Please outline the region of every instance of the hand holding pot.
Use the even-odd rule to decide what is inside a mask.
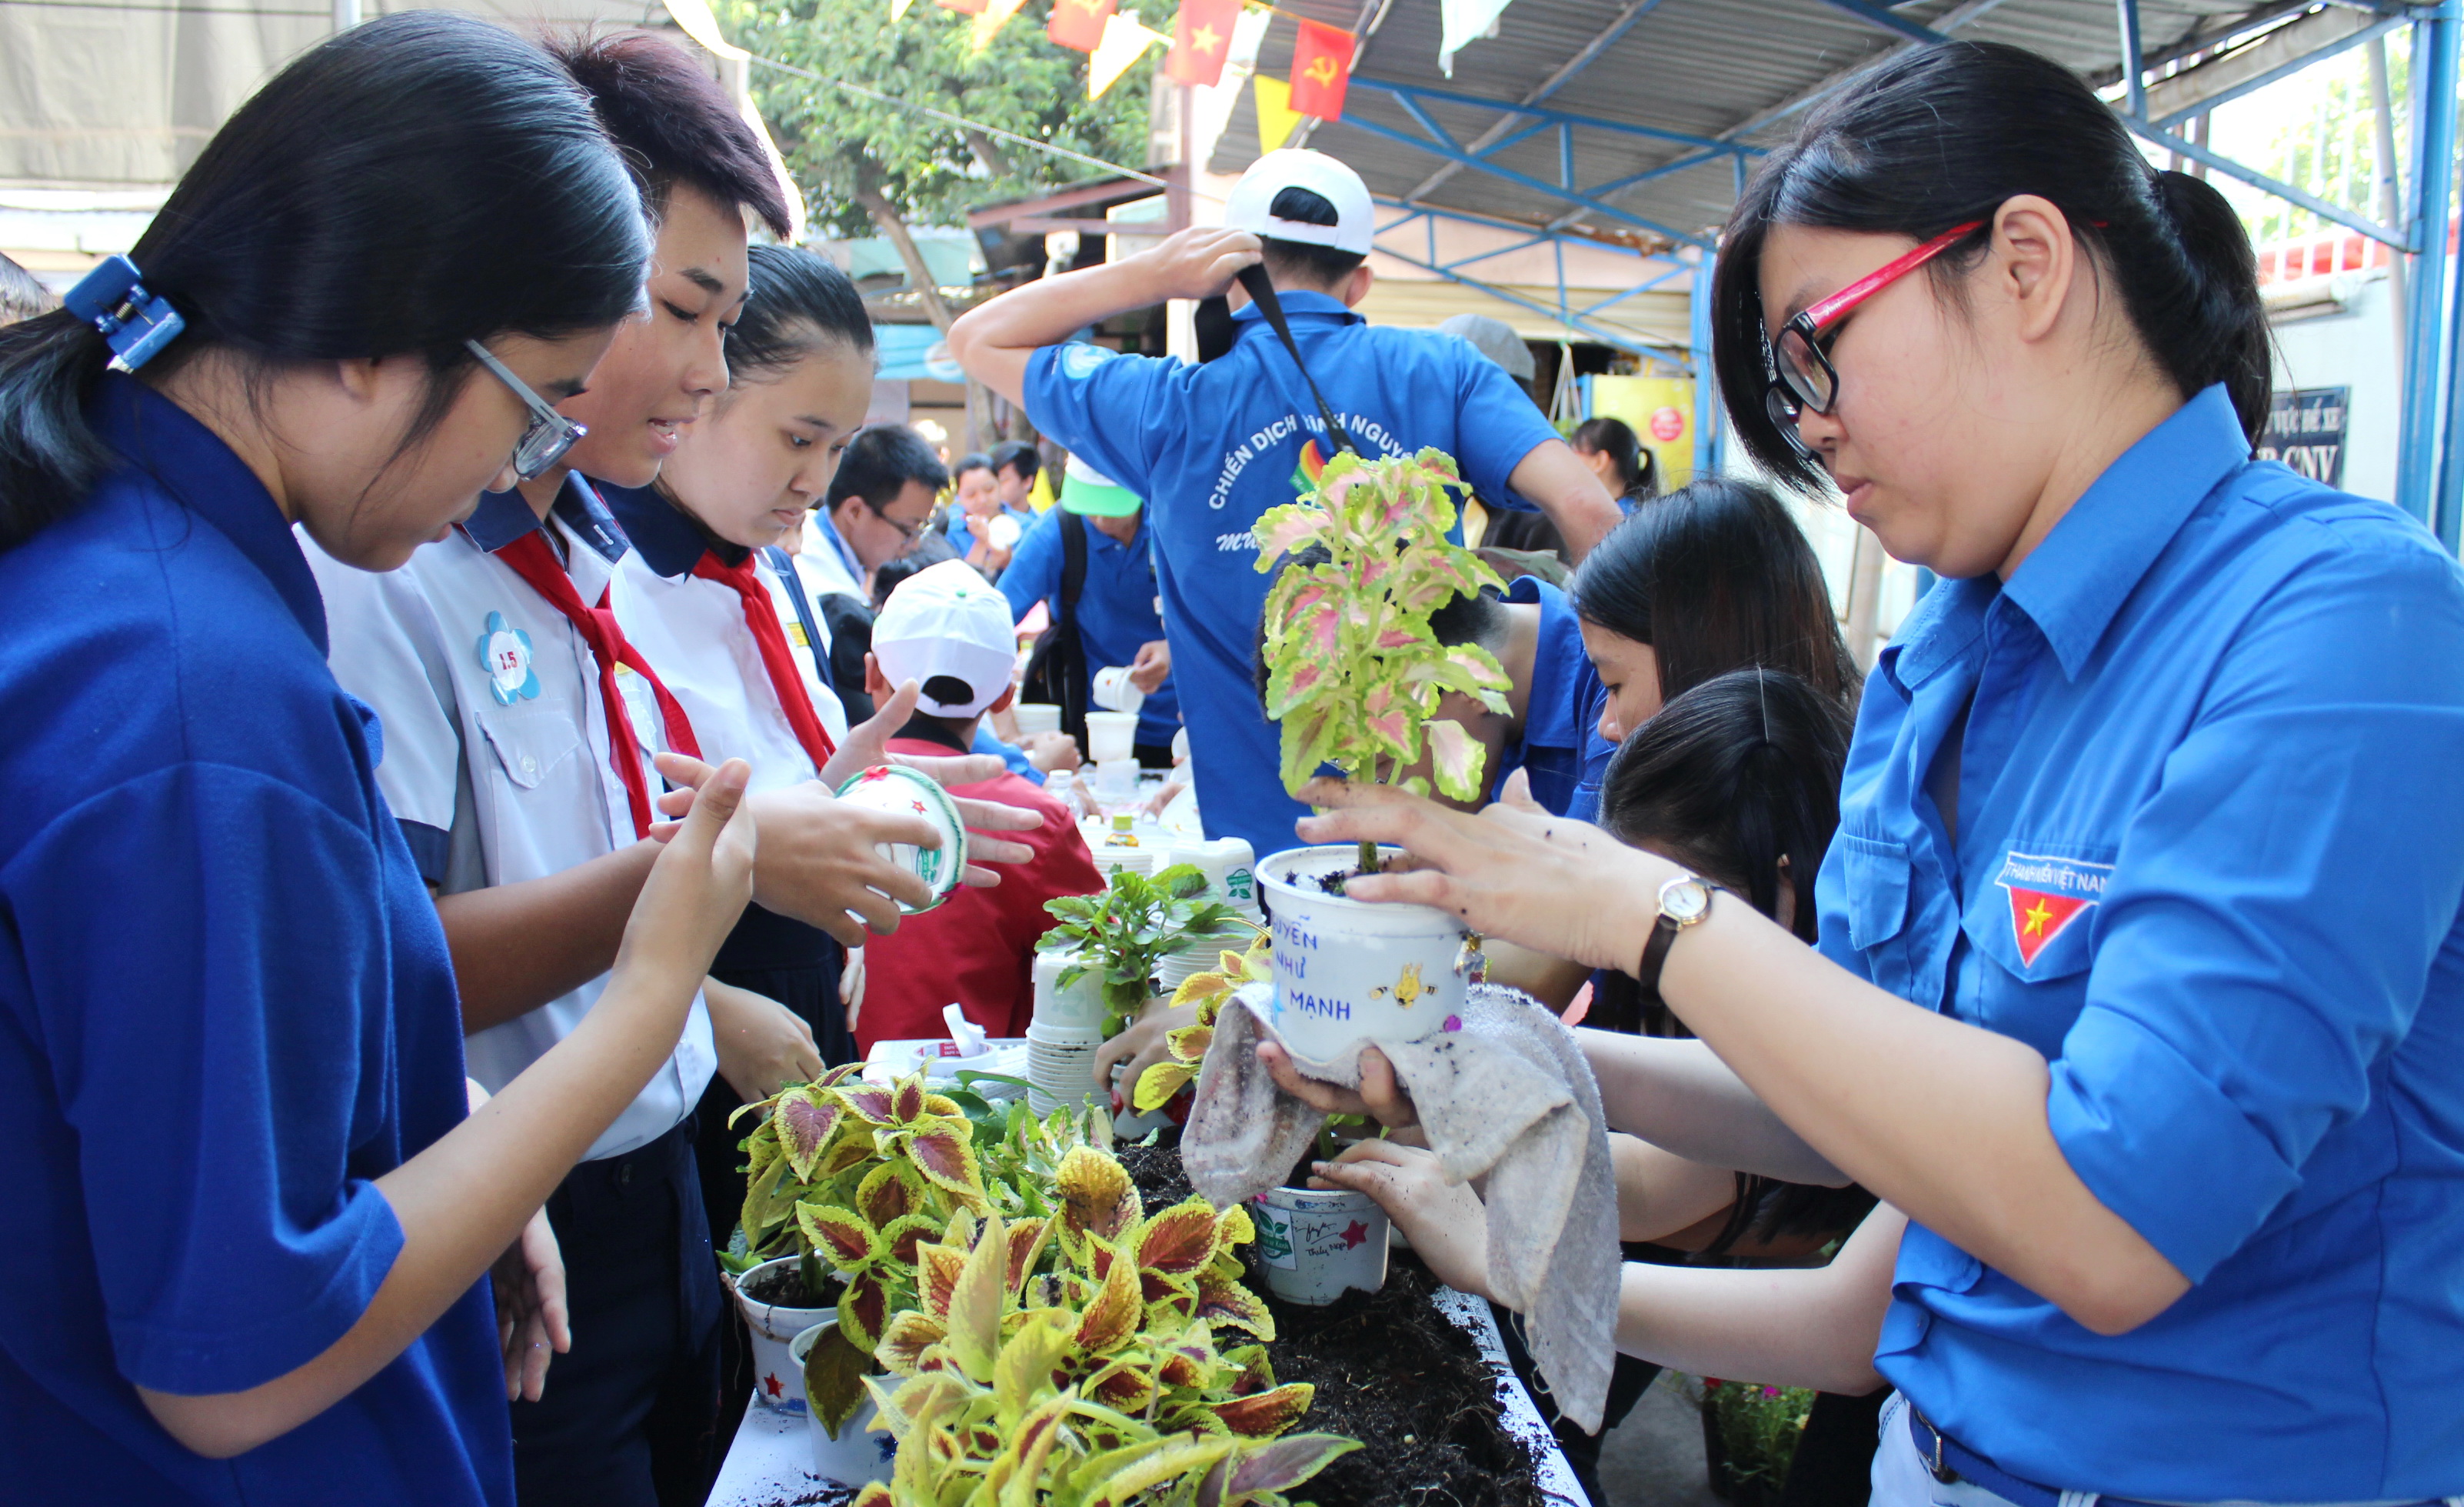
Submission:
[[[1416,1107],[1398,1082],[1390,1059],[1375,1047],[1363,1047],[1357,1058],[1361,1080],[1358,1090],[1302,1075],[1286,1047],[1267,1041],[1258,1046],[1257,1057],[1284,1091],[1325,1114],[1367,1115],[1393,1129],[1408,1128],[1419,1124]]]
[[[1167,1039],[1170,1031],[1196,1024],[1198,1006],[1175,1008],[1161,1001],[1150,1001],[1136,1019],[1102,1045],[1093,1057],[1092,1074],[1099,1086],[1112,1091],[1115,1110],[1132,1106],[1137,1081],[1149,1067],[1173,1059]],[[1114,1067],[1125,1062],[1128,1066],[1117,1089],[1112,1088]]]
[[[1487,1297],[1486,1209],[1468,1185],[1447,1183],[1435,1153],[1383,1140],[1367,1140],[1352,1145],[1333,1163],[1314,1163],[1312,1186],[1338,1187],[1365,1194],[1376,1202],[1440,1280],[1463,1292]]]
[[[1386,785],[1356,786],[1335,778],[1313,781],[1299,793],[1328,812],[1299,821],[1299,835],[1315,844],[1361,840],[1400,845],[1412,858],[1409,870],[1354,877],[1346,886],[1347,898],[1368,902],[1414,902],[1441,909],[1482,933],[1592,966],[1634,970],[1656,918],[1658,889],[1680,870],[1664,858],[1622,844],[1595,826],[1551,814],[1530,801],[1521,769],[1509,777],[1506,798],[1472,816]]]

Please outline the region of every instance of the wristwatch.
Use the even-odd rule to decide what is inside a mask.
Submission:
[[[1636,976],[1646,994],[1658,994],[1659,979],[1671,944],[1681,931],[1700,923],[1707,917],[1712,894],[1718,888],[1691,873],[1682,872],[1660,886],[1657,922],[1643,951]]]

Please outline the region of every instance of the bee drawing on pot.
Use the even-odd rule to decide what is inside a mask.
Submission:
[[[1380,986],[1370,990],[1373,998],[1393,998],[1397,1005],[1409,1008],[1419,998],[1432,991],[1421,980],[1419,963],[1410,963],[1403,965],[1400,975],[1392,986]]]
[[[1477,932],[1465,931],[1461,934],[1461,943],[1452,964],[1452,971],[1475,984],[1485,982],[1486,962],[1483,948],[1484,938]]]

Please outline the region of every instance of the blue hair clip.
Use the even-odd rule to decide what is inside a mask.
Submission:
[[[186,328],[183,317],[165,299],[148,292],[141,283],[139,270],[126,256],[114,255],[94,267],[66,296],[65,306],[78,317],[91,322],[105,338],[114,354],[109,369],[134,373]]]

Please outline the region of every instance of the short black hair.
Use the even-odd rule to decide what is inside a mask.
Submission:
[[[989,455],[989,463],[997,475],[1003,470],[1012,471],[1023,480],[1031,484],[1039,475],[1042,465],[1041,455],[1033,444],[1023,440],[1011,440],[996,446]]]
[[[852,438],[825,494],[825,506],[834,511],[852,497],[878,513],[893,503],[909,482],[922,482],[936,495],[949,481],[949,472],[924,438],[906,425],[885,424],[865,428]]]
[[[992,471],[994,467],[990,455],[978,452],[960,456],[950,468],[951,476],[955,479],[973,470]]]
[[[1366,255],[1312,243],[1263,236],[1263,256],[1269,276],[1279,288],[1293,285],[1324,289],[1337,285],[1364,261]],[[1332,203],[1314,190],[1294,186],[1280,190],[1268,208],[1272,217],[1299,223],[1332,227],[1339,224],[1339,214]]]
[[[750,294],[726,338],[726,355],[732,382],[773,379],[824,346],[846,346],[869,357],[876,342],[861,298],[847,275],[827,257],[808,249],[762,244],[749,247]]]
[[[549,51],[592,100],[594,114],[639,177],[645,206],[655,219],[664,215],[672,188],[681,182],[724,207],[749,209],[782,241],[793,231],[784,192],[760,140],[718,85],[681,48],[654,36],[632,32],[598,37],[566,37],[550,40]]]
[[[0,326],[21,321],[59,307],[59,299],[29,271],[5,255],[0,255]]]

